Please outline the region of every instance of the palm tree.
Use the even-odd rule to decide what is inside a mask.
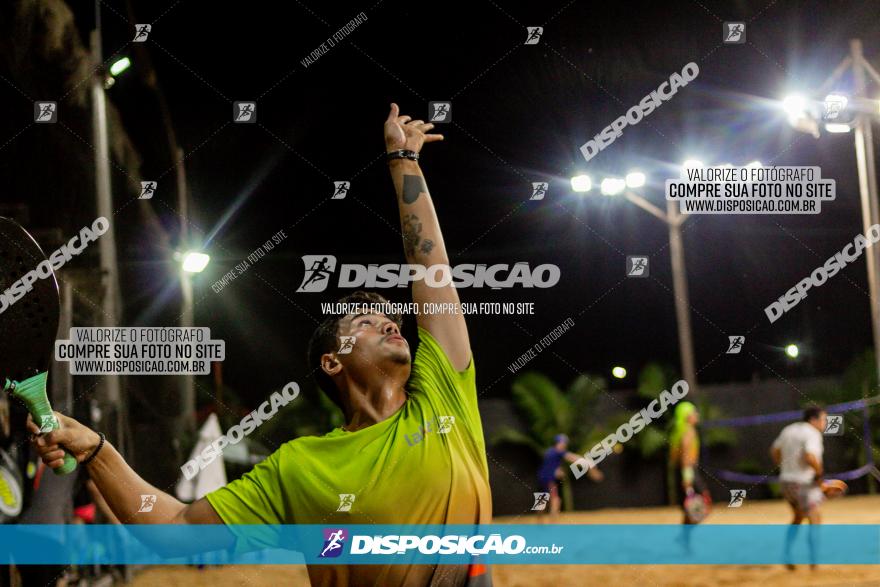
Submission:
[[[529,425],[526,432],[506,426],[498,430],[489,441],[494,445],[506,443],[522,446],[539,456],[552,444],[555,436],[562,432],[570,438],[570,450],[583,453],[603,437],[598,433],[596,424],[587,417],[593,413],[599,396],[606,392],[606,382],[603,378],[584,374],[578,375],[564,392],[548,377],[536,372],[527,372],[517,376],[512,385],[513,402],[518,412]],[[573,497],[570,483],[561,483],[563,506],[568,510],[573,509]]]

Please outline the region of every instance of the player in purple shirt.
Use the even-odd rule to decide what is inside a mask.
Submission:
[[[542,464],[538,473],[538,478],[542,491],[549,495],[537,497],[533,509],[546,511],[546,506],[539,507],[542,503],[546,504],[546,499],[549,498],[549,511],[551,523],[556,521],[561,508],[561,502],[558,490],[560,481],[565,476],[561,466],[563,460],[573,463],[585,457],[568,451],[569,438],[564,434],[557,434],[554,439],[554,444],[545,451]],[[591,480],[598,482],[602,481],[604,477],[603,473],[588,459],[589,467],[588,474]]]

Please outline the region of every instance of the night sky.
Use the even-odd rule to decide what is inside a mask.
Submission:
[[[771,326],[762,310],[862,231],[852,134],[824,135],[818,140],[789,128],[778,102],[788,90],[815,91],[849,50],[849,38],[862,38],[869,61],[880,53],[876,22],[880,2],[656,2],[426,3],[387,1],[375,3],[231,3],[209,9],[197,2],[134,2],[135,22],[153,24],[145,49],[152,60],[186,158],[194,240],[212,255],[212,263],[196,282],[196,322],[227,342],[226,381],[255,400],[290,380],[306,380],[305,345],[321,314],[319,305],[347,292],[295,293],[303,277],[302,254],[333,254],[340,263],[404,263],[395,200],[383,155],[382,125],[392,100],[413,117],[427,118],[429,101],[452,100],[453,123],[437,127],[446,141],[423,148],[422,165],[438,213],[452,263],[556,263],[563,276],[552,289],[460,290],[462,301],[535,302],[535,316],[476,316],[468,319],[480,387],[487,396],[506,397],[512,377],[506,366],[570,316],[575,326],[529,365],[566,384],[580,372],[608,374],[612,365],[621,364],[633,374],[654,359],[678,367],[678,348],[666,227],[623,199],[572,193],[568,178],[580,171],[596,180],[638,167],[650,177],[643,195],[663,207],[663,180],[677,176],[679,163],[690,156],[710,163],[816,165],[837,182],[837,201],[823,205],[821,215],[693,216],[685,225],[684,237],[697,366],[701,383],[838,373],[872,341],[864,259],[852,264]],[[169,153],[158,110],[147,100],[127,14],[114,3],[104,5],[104,53],[132,54],[135,64],[108,93],[142,159],[142,177],[157,178],[169,169]],[[700,67],[699,77],[587,164],[579,147],[691,60]],[[218,294],[210,285],[281,229],[289,238]],[[173,173],[163,176],[152,206],[172,233],[177,219]],[[300,61],[361,11],[368,19],[307,68]],[[722,46],[722,21],[746,21],[747,44]],[[232,124],[233,101],[256,100],[258,124]],[[625,255],[649,255],[650,278],[626,279]],[[722,355],[732,334],[746,334],[746,354]],[[544,201],[528,201],[533,180],[551,183]],[[353,182],[346,200],[329,200],[337,180]],[[538,45],[524,45],[527,25],[545,27]],[[781,350],[790,341],[801,345],[801,360],[791,364]],[[379,290],[395,301],[409,301],[407,289]],[[92,15],[75,12],[83,30]],[[852,90],[848,79],[834,89]],[[413,342],[413,323],[404,331]],[[632,378],[614,385],[632,387]]]

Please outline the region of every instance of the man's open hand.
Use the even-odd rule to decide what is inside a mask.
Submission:
[[[430,123],[426,123],[422,120],[412,120],[410,116],[400,116],[397,103],[392,103],[389,115],[384,125],[386,152],[404,149],[419,153],[423,144],[443,140],[443,135],[437,134],[425,134],[435,126]]]

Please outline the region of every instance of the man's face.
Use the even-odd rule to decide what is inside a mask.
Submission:
[[[827,415],[825,412],[821,412],[817,418],[810,420],[810,424],[814,426],[818,430],[824,433],[827,426]]]
[[[408,342],[401,336],[400,331],[396,323],[381,313],[363,313],[359,314],[350,314],[340,321],[338,331],[340,336],[351,336],[356,337],[351,353],[337,356],[346,368],[357,370],[366,369],[381,369],[383,364],[390,362],[397,364],[410,364],[411,358]]]

